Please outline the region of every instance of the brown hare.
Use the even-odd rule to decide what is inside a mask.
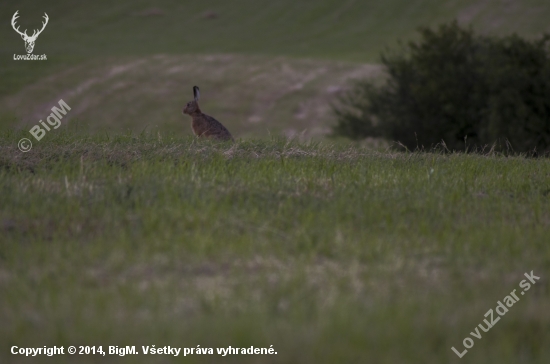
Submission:
[[[229,131],[218,121],[214,118],[203,113],[200,109],[198,103],[200,96],[199,86],[193,86],[194,100],[187,103],[182,112],[191,116],[192,118],[192,128],[195,135],[202,137],[211,138],[223,141],[233,140],[233,138]]]

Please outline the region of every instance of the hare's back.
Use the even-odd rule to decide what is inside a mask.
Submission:
[[[207,137],[213,137],[222,140],[232,140],[233,138],[231,134],[225,126],[220,122],[214,118],[208,115],[204,115],[207,126],[205,131],[203,135]]]

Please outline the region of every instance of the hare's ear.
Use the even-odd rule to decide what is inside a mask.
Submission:
[[[194,96],[194,100],[198,102],[200,97],[200,93],[199,88],[198,86],[194,86],[193,89]]]

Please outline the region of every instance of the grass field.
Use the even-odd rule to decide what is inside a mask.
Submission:
[[[0,289],[3,298],[0,307],[0,362],[46,362],[45,357],[29,359],[8,354],[11,346],[66,345],[148,345],[186,347],[275,347],[277,356],[179,356],[177,362],[284,363],[435,363],[450,362],[547,363],[550,358],[550,246],[547,239],[550,226],[550,163],[548,159],[431,153],[404,153],[325,143],[299,143],[283,140],[245,140],[232,144],[218,144],[158,135],[84,137],[61,131],[24,154],[14,146],[21,135],[5,132],[0,140]],[[484,314],[518,286],[525,272],[532,271],[541,278],[486,335],[460,360],[450,347],[463,348],[462,341],[483,320]],[[106,357],[101,362],[170,362],[169,357]],[[79,356],[78,362],[98,362],[97,356]],[[58,356],[50,362],[75,362],[73,357]]]

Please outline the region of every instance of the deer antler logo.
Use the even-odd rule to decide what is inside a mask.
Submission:
[[[16,13],[13,15],[11,23],[14,30],[19,34],[20,34],[25,43],[25,47],[28,54],[32,53],[34,48],[36,39],[41,33],[47,25],[49,18],[47,14],[44,15],[45,22],[42,23],[43,25],[41,30],[34,30],[33,35],[28,37],[26,29],[24,32],[19,31],[19,25],[16,29],[16,20],[19,16],[17,10]]]

